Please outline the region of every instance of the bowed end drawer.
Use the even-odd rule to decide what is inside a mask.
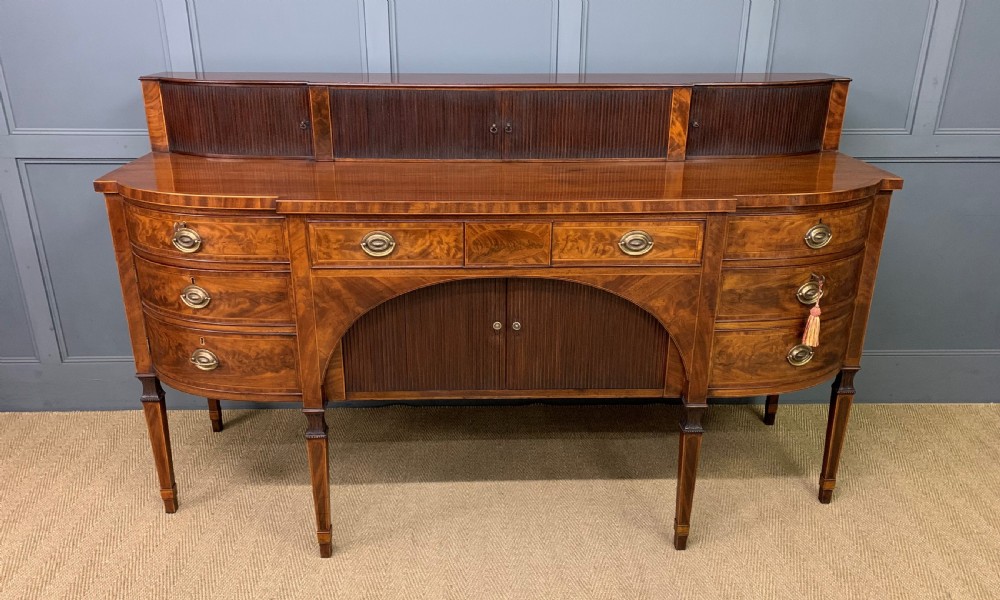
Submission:
[[[871,211],[871,201],[866,202],[845,208],[835,208],[797,212],[789,214],[759,214],[734,216],[729,219],[725,257],[727,260],[789,258],[823,256],[860,249],[866,239]]]
[[[151,354],[155,370],[167,383],[182,390],[212,397],[227,393],[238,395],[255,394],[298,394],[300,390],[297,369],[297,344],[294,334],[220,331],[194,328],[171,324],[147,314],[146,322]]]

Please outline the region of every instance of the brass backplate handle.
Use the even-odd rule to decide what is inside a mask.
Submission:
[[[190,358],[191,363],[197,368],[204,371],[212,371],[219,367],[220,363],[218,358],[212,351],[202,348],[194,350]]]
[[[819,301],[822,294],[821,288],[819,282],[815,280],[811,280],[801,285],[796,292],[796,297],[801,304],[808,305],[812,305]]]
[[[364,252],[369,255],[375,257],[383,257],[392,253],[396,247],[396,243],[392,235],[386,232],[380,231],[372,231],[365,235],[361,242],[361,246]]]
[[[624,254],[631,256],[641,256],[651,251],[654,245],[654,241],[651,235],[644,231],[638,230],[626,232],[621,238],[618,243],[619,247]]]
[[[830,226],[824,223],[820,222],[809,229],[804,236],[804,241],[809,248],[816,249],[822,248],[829,244],[832,239],[832,230]]]
[[[811,361],[814,356],[814,349],[811,347],[803,344],[799,344],[794,346],[789,350],[786,358],[790,364],[796,367],[802,366]]]
[[[186,223],[180,222],[175,224],[171,241],[174,247],[180,251],[186,253],[192,253],[196,252],[200,249],[202,242],[201,236],[193,229],[188,227]]]
[[[180,298],[185,305],[193,309],[201,309],[207,307],[212,299],[205,289],[195,285],[189,285],[183,289]]]

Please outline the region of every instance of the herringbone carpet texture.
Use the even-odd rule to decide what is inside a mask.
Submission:
[[[757,406],[716,406],[709,412],[688,551],[676,553],[671,546],[678,408],[665,406],[379,408],[329,411],[335,554],[329,561],[317,558],[303,439],[304,417],[292,410],[226,412],[226,432],[212,434],[204,411],[173,412],[170,417],[180,497],[179,513],[163,514],[140,412],[0,414],[0,598],[527,598],[1000,598],[1000,405],[858,405],[854,411],[834,504],[822,506],[815,499],[826,412],[822,406],[782,406],[773,429],[760,424]]]

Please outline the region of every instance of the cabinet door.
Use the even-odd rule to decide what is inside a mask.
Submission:
[[[333,89],[330,93],[334,154],[335,158],[357,158],[496,159],[500,158],[499,111],[499,97],[496,92],[476,90],[366,89]]]
[[[616,295],[579,284],[547,279],[509,279],[508,284],[507,339],[505,379],[508,389],[663,389],[668,345],[668,333],[651,315]]]
[[[493,328],[493,322],[503,321],[504,280],[475,279],[436,285],[414,291],[388,301],[362,316],[344,336],[343,345],[346,390],[349,396],[353,392],[393,392],[463,390],[491,390],[501,388],[500,367],[502,332]]]
[[[504,94],[504,158],[513,159],[626,158],[666,158],[670,115],[671,90],[655,90],[577,90],[511,91]]]

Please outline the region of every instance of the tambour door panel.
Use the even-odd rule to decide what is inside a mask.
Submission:
[[[282,272],[221,271],[183,268],[161,265],[136,257],[135,262],[140,295],[144,303],[152,308],[187,320],[231,324],[290,325],[294,323],[294,313],[291,295],[289,273]]]
[[[831,81],[808,85],[782,86],[694,86],[692,94],[686,151],[687,157],[716,156],[747,156],[777,154],[792,154],[821,150],[831,87]]]
[[[771,214],[763,213],[733,216],[728,219],[726,259],[792,258],[827,255],[861,248],[867,236],[871,207],[870,201],[849,207],[806,211],[787,214]],[[807,235],[815,244],[820,243],[820,247],[811,247],[806,240]]]
[[[372,88],[363,89],[330,88],[330,97],[334,158],[500,159],[499,95],[495,92],[486,90],[415,89]]]
[[[626,222],[601,221],[556,222],[553,227],[552,264],[565,266],[582,265],[687,265],[700,263],[704,233],[704,223],[700,221],[648,221]],[[631,233],[646,234],[644,240],[652,244],[647,251],[643,246],[630,256],[622,246],[623,239]]]
[[[319,267],[395,267],[418,266],[461,266],[463,262],[464,228],[462,222],[369,222],[311,221],[308,225],[308,239],[311,263]],[[378,244],[372,241],[377,238]]]
[[[294,334],[275,334],[222,332],[168,324],[146,313],[146,322],[154,368],[161,376],[206,390],[227,390],[239,393],[295,393],[299,391],[297,368],[297,345]],[[218,366],[212,370],[200,370],[191,360],[196,350],[207,350],[217,358]]]
[[[505,107],[503,123],[504,158],[511,159],[636,158],[666,158],[670,118],[671,91],[667,89],[628,90],[573,90],[509,91],[504,93],[503,100]]]
[[[239,85],[160,82],[160,89],[170,151],[205,155],[307,157],[312,156],[312,144],[307,87],[303,85]]]
[[[846,258],[804,266],[788,267],[731,267],[723,269],[720,295],[717,316],[719,320],[747,320],[787,318],[807,314],[812,305],[799,300],[797,293],[804,286],[812,284],[814,275],[823,278],[820,306],[829,309],[850,302],[856,294],[863,254],[859,253]],[[803,289],[804,299],[808,300],[807,289]]]
[[[377,306],[357,320],[343,337],[344,376],[348,398],[354,393],[456,390],[493,390],[501,388],[500,363],[504,316],[504,279],[470,279],[434,285],[410,292]],[[493,328],[496,322],[501,323],[501,330]]]
[[[793,366],[787,359],[789,351],[800,342],[805,322],[805,316],[798,322],[755,323],[731,329],[717,329],[714,336],[712,365],[710,372],[710,389],[728,389],[737,388],[756,389],[769,386],[789,386],[832,371],[838,368],[845,352],[851,312],[845,311],[831,318],[824,315],[822,321],[819,346],[815,348],[813,358],[803,366]]]
[[[225,217],[179,214],[128,206],[127,211],[129,237],[136,248],[149,253],[174,259],[215,260],[250,262],[288,262],[283,219],[276,217]],[[185,237],[177,238],[182,232]]]
[[[654,317],[620,297],[585,285],[557,280],[514,278],[508,281],[508,301],[506,330],[506,386],[511,389],[663,389],[669,335]]]

